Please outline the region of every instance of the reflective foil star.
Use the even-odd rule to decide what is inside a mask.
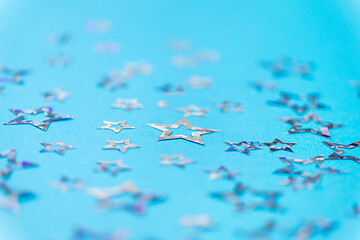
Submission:
[[[246,141],[241,141],[243,142],[235,143],[229,142],[225,142],[225,144],[229,145],[229,148],[224,151],[236,151],[241,152],[248,155],[250,154],[250,151],[255,150],[261,149],[258,142]],[[242,148],[244,149],[237,148],[240,146],[244,147]]]
[[[195,76],[192,76],[187,80],[188,82],[192,87],[192,88],[197,90],[205,88],[210,88],[212,85],[212,79],[211,77],[201,76],[193,75]]]
[[[45,147],[39,151],[42,152],[55,152],[62,155],[64,154],[66,150],[72,149],[76,148],[75,147],[67,145],[66,145],[64,141],[59,141],[61,142],[53,143],[40,143]]]
[[[220,104],[216,104],[215,106],[219,108],[221,112],[227,112],[231,111],[236,112],[240,112],[244,111],[242,109],[244,105],[245,104],[239,103],[233,103],[229,101],[224,101],[224,102]]]
[[[38,167],[38,164],[32,162],[26,161],[17,160],[16,157],[16,150],[14,149],[10,149],[0,153],[0,158],[7,158],[7,162],[4,167],[5,168],[0,169],[0,176],[2,176],[4,178],[8,178],[14,171],[18,170],[27,169],[35,167]]]
[[[97,128],[100,129],[109,129],[115,132],[115,133],[119,133],[122,129],[133,129],[135,128],[127,125],[125,125],[126,121],[127,120],[122,120],[124,121],[113,122],[107,121],[103,121],[103,122],[105,125]],[[117,126],[115,125],[120,125],[120,127],[118,128],[113,127],[114,125]]]
[[[35,194],[29,191],[20,191],[11,189],[6,183],[2,182],[0,184],[0,192],[4,192],[2,193],[6,196],[0,198],[0,208],[4,208],[14,213],[20,214],[20,204],[26,201],[33,200],[36,196]]]
[[[118,150],[124,153],[129,149],[134,148],[139,148],[141,147],[130,143],[130,139],[126,139],[126,140],[119,141],[107,140],[106,141],[110,144],[102,148],[105,149],[107,149]],[[124,144],[124,146],[123,147],[117,146],[115,145],[117,144]]]
[[[70,190],[82,190],[84,186],[84,184],[83,180],[75,178],[70,178],[66,176],[62,176],[59,181],[55,181],[50,184],[55,188],[58,189],[63,193],[65,193]]]
[[[195,116],[199,116],[203,117],[207,116],[204,114],[209,110],[202,108],[200,108],[194,105],[190,105],[186,108],[179,108],[177,109],[178,111],[183,113],[183,117]]]
[[[99,165],[97,169],[95,169],[95,171],[100,172],[107,172],[112,175],[114,176],[123,171],[127,171],[131,169],[131,168],[125,165],[124,165],[122,160],[116,160],[118,161],[107,162],[101,161],[97,161],[97,162]]]
[[[240,174],[240,172],[236,171],[231,171],[224,167],[225,166],[221,166],[218,168],[213,170],[207,169],[204,170],[204,172],[210,173],[209,178],[211,180],[223,179],[234,180],[234,176]]]
[[[183,155],[184,154],[176,154],[178,155],[170,156],[160,156],[163,160],[163,161],[159,163],[162,165],[174,165],[179,167],[184,168],[186,164],[195,163],[195,161],[188,159],[184,158]]]
[[[163,84],[165,85],[158,87],[158,90],[163,92],[166,96],[176,95],[180,95],[184,94],[184,90],[182,86],[176,86],[170,83],[166,84]]]
[[[137,102],[139,101],[136,99],[118,99],[120,98],[116,99],[116,103],[111,105],[114,108],[120,108],[130,111],[134,109],[141,108],[145,107],[141,104]]]
[[[282,118],[281,121],[291,124],[292,126],[290,129],[287,133],[288,134],[301,133],[310,132],[324,137],[331,138],[329,131],[329,129],[336,128],[344,126],[340,124],[336,124],[329,122],[321,121],[319,117],[318,119],[317,114],[311,113],[302,118],[298,119]],[[314,130],[316,129],[307,128],[305,129],[301,129],[301,123],[305,123],[310,121],[311,120],[312,120],[320,125],[323,125],[323,127],[320,127],[320,131]]]
[[[60,88],[56,88],[52,91],[50,91],[44,92],[44,100],[47,101],[54,100],[62,102],[67,98],[71,96],[69,93],[61,91],[61,89]]]
[[[183,119],[174,124],[169,125],[163,124],[146,124],[148,125],[159,130],[163,132],[157,140],[157,141],[166,140],[178,139],[182,139],[203,145],[204,144],[202,138],[201,140],[201,135],[217,132],[218,130],[207,129],[193,126],[185,119]],[[192,137],[190,137],[183,135],[177,135],[171,136],[172,131],[166,128],[178,128],[181,126],[185,126],[187,129],[197,131],[192,133]]]
[[[292,152],[294,151],[290,148],[294,145],[296,145],[296,143],[285,143],[280,140],[276,138],[273,142],[269,143],[261,143],[258,145],[263,146],[269,146],[270,148],[270,152],[279,151],[277,150],[282,150],[290,152]],[[286,146],[283,147],[276,147],[276,143],[277,144],[279,143]]]
[[[4,124],[5,125],[11,125],[28,124],[32,125],[44,131],[46,131],[48,128],[51,122],[72,119],[72,117],[68,115],[62,115],[53,113],[51,107],[44,107],[34,110],[28,110],[10,109],[10,111],[16,115],[16,118]],[[27,120],[27,116],[24,115],[36,115],[40,113],[44,113],[44,115],[49,118],[44,119],[42,123],[37,122],[34,120]]]
[[[342,156],[342,155],[344,152],[345,151],[339,148],[350,149],[352,149],[358,147],[360,147],[360,141],[355,142],[350,144],[344,144],[325,142],[323,141],[324,144],[334,150],[335,152],[330,155],[325,159],[328,160],[352,160],[358,163],[360,163],[360,158],[353,156]]]

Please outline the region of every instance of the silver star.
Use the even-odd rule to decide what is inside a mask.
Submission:
[[[128,111],[138,108],[143,108],[143,105],[139,103],[137,99],[118,99],[120,98],[116,99],[116,103],[111,105],[114,108],[120,108],[124,109]]]
[[[170,156],[159,156],[164,160],[159,164],[164,165],[174,165],[179,167],[184,168],[186,164],[193,163],[195,163],[195,161],[188,159],[184,158],[183,155],[184,154],[176,154],[178,155]],[[178,161],[173,161],[171,160],[176,160],[174,159],[178,159]]]
[[[127,120],[122,120],[124,121],[113,122],[107,121],[103,121],[103,122],[105,125],[97,128],[100,129],[109,129],[115,132],[115,133],[119,133],[122,129],[133,129],[135,128],[127,125],[125,125],[126,121]],[[120,127],[119,128],[111,127],[114,125],[120,125]]]
[[[105,149],[109,149],[118,150],[124,153],[129,149],[134,148],[141,148],[138,146],[130,143],[130,139],[126,139],[126,140],[121,141],[105,140],[110,144],[102,148]],[[117,146],[115,145],[117,144],[124,144],[124,146],[123,147]]]
[[[258,145],[263,146],[261,145],[269,146],[270,148],[270,152],[279,151],[277,150],[282,150],[292,152],[294,151],[291,148],[291,146],[296,145],[296,143],[285,143],[280,140],[276,138],[273,142],[269,143],[261,143]],[[276,147],[277,142],[278,143],[285,145],[284,147]]]
[[[74,149],[75,147],[67,145],[66,145],[64,141],[62,139],[62,141],[55,143],[40,143],[45,147],[39,151],[42,152],[55,152],[62,155],[64,154],[66,150],[70,149]],[[59,149],[55,148],[51,148],[56,146],[57,146],[61,147]]]
[[[177,110],[183,113],[183,117],[195,116],[199,116],[203,117],[207,116],[204,114],[209,110],[202,108],[200,108],[194,105],[190,105],[186,108],[178,108]]]
[[[225,179],[233,180],[235,175],[237,175],[241,173],[237,171],[231,171],[224,167],[225,166],[221,166],[218,168],[213,170],[209,169],[205,169],[204,171],[210,174],[209,177],[210,180]],[[219,173],[222,172],[223,172],[223,174]]]
[[[44,100],[47,101],[54,100],[62,102],[67,98],[71,96],[69,93],[61,91],[61,89],[60,88],[56,88],[52,91],[50,91],[44,92]]]
[[[244,111],[242,109],[244,105],[245,104],[239,103],[233,103],[229,101],[225,101],[225,102],[218,104],[216,104],[216,107],[220,108],[221,112],[227,112],[231,111],[236,112],[240,112]]]
[[[238,143],[227,142],[223,142],[228,145],[229,145],[229,148],[224,151],[236,151],[241,152],[248,155],[250,154],[250,151],[255,150],[262,149],[259,147],[259,143],[257,142],[247,141],[243,141]],[[244,150],[238,148],[236,147],[240,146],[244,147]]]
[[[119,172],[126,171],[130,170],[131,168],[125,165],[124,165],[122,160],[116,160],[118,161],[106,162],[102,161],[98,161],[96,162],[100,165],[99,166],[95,171],[102,171],[107,172],[112,175],[116,176]]]
[[[354,156],[342,156],[342,155],[344,152],[345,151],[339,148],[350,149],[352,149],[358,147],[360,147],[360,141],[355,142],[350,144],[344,144],[325,142],[323,141],[324,144],[333,150],[336,151],[326,158],[326,160],[352,160],[358,163],[360,163],[360,158],[358,158]]]

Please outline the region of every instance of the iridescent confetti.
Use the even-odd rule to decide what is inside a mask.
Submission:
[[[221,112],[241,112],[243,111],[242,107],[243,109],[244,104],[240,103],[234,103],[229,101],[225,101],[222,103],[214,105],[219,108]]]
[[[47,101],[55,100],[61,102],[66,101],[64,100],[72,95],[68,94],[70,93],[64,92],[59,88],[56,88],[52,91],[50,91],[44,92],[44,100]]]
[[[39,151],[42,152],[54,152],[59,154],[62,155],[64,154],[66,150],[72,149],[76,148],[74,146],[66,145],[64,141],[63,140],[56,143],[40,143],[45,147]]]
[[[260,146],[260,144],[259,142],[247,141],[243,141],[238,143],[228,142],[223,142],[228,145],[229,145],[229,149],[228,147],[225,151],[234,151],[241,152],[248,155],[250,154],[250,151],[261,149],[259,146]]]
[[[198,107],[194,105],[189,105],[188,107],[184,108],[179,108],[176,110],[183,113],[183,117],[196,116],[205,117],[206,115],[204,114],[208,111],[207,109]]]
[[[119,108],[126,109],[124,110],[130,111],[134,109],[142,108],[144,107],[143,105],[139,103],[137,99],[118,99],[120,98],[116,99],[116,103],[112,104],[111,106],[114,108]]]
[[[259,146],[266,146],[270,147],[270,152],[278,151],[281,150],[291,152],[293,152],[294,151],[290,148],[295,145],[297,144],[295,143],[287,143],[283,142],[280,140],[276,138],[273,142],[267,143],[260,143]],[[277,147],[275,146],[279,143],[286,146],[283,147]]]
[[[170,156],[165,156],[161,155],[160,157],[164,160],[159,163],[162,165],[173,165],[182,168],[184,168],[186,164],[195,163],[195,161],[190,159],[186,159],[183,155],[184,154],[176,154],[178,155]]]
[[[128,149],[139,148],[141,148],[138,146],[130,143],[130,139],[127,139],[125,140],[120,141],[106,140],[108,143],[108,145],[104,146],[103,149],[113,150],[117,150],[122,152],[125,153]],[[118,145],[122,145],[123,143],[123,146],[116,146]]]
[[[121,130],[126,129],[133,129],[135,128],[127,125],[126,124],[126,120],[122,120],[124,121],[112,122],[108,121],[104,121],[102,122],[106,125],[96,128],[99,129],[108,129],[114,131],[115,133],[119,133]],[[113,127],[115,126],[120,126],[117,128]]]
[[[124,165],[122,160],[119,160],[110,162],[101,161],[97,161],[98,165],[99,165],[98,168],[95,169],[96,172],[106,172],[110,174],[111,175],[115,176],[119,173],[125,171],[129,171],[131,168],[125,165]]]
[[[237,171],[233,171],[229,170],[225,167],[223,166],[221,166],[216,169],[210,170],[212,169],[206,169],[203,171],[209,173],[209,179],[212,180],[224,179],[231,180],[235,180],[235,176],[241,173]]]

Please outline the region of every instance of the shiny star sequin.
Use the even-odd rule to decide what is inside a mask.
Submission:
[[[159,87],[158,86],[158,90],[163,92],[165,94],[163,95],[169,96],[176,95],[180,95],[184,94],[184,90],[183,86],[177,86],[170,83],[168,83],[163,85]]]
[[[270,148],[270,152],[279,151],[277,150],[282,150],[290,152],[292,152],[294,151],[290,148],[295,145],[297,144],[295,143],[287,143],[283,142],[280,140],[276,138],[273,142],[269,143],[261,143],[258,145],[263,146],[269,146]],[[282,147],[276,147],[276,143],[277,144],[279,143],[286,146]]]
[[[48,128],[51,122],[66,120],[72,119],[72,117],[68,115],[63,115],[57,114],[52,112],[52,108],[50,107],[44,107],[34,110],[26,110],[14,109],[10,109],[10,111],[16,115],[16,118],[4,124],[5,125],[11,125],[28,124],[32,125],[44,131],[46,131]],[[35,115],[40,113],[44,113],[46,117],[49,117],[45,119],[44,119],[42,123],[37,122],[33,120],[27,120],[27,116],[25,115]]]
[[[195,127],[189,122],[185,119],[183,119],[174,124],[169,125],[163,124],[146,124],[148,125],[159,130],[163,132],[157,140],[158,141],[167,140],[178,139],[182,139],[203,145],[204,144],[202,138],[201,140],[201,135],[217,132],[218,130],[207,129],[198,127]],[[178,128],[181,126],[185,126],[187,129],[197,131],[192,133],[192,137],[190,137],[183,135],[175,135],[171,136],[172,131],[166,128]]]
[[[98,165],[99,164],[98,168],[95,169],[95,171],[100,172],[106,172],[114,176],[115,176],[119,173],[125,171],[129,171],[131,168],[125,165],[124,165],[122,160],[119,160],[110,162],[101,161],[97,161]]]
[[[16,150],[14,149],[10,149],[0,153],[0,158],[5,158],[7,159],[7,163],[5,165],[1,170],[0,168],[0,176],[1,176],[6,179],[7,178],[15,171],[19,170],[32,168],[34,167],[38,167],[38,164],[29,161],[17,160],[16,157]]]
[[[209,110],[202,108],[198,107],[194,105],[189,105],[188,107],[184,108],[179,108],[177,109],[178,111],[183,113],[183,117],[195,116],[199,116],[203,117],[207,116],[204,114]]]
[[[255,150],[262,149],[258,146],[260,146],[258,142],[247,141],[243,141],[238,143],[229,142],[225,142],[225,144],[229,145],[229,149],[228,147],[225,151],[236,151],[241,152],[248,155],[250,154],[250,151]],[[242,149],[238,147],[242,147],[244,149]]]
[[[110,144],[103,147],[103,149],[118,150],[124,153],[129,149],[135,148],[139,148],[141,147],[130,143],[130,139],[126,139],[126,140],[119,141],[107,140],[106,141]],[[118,144],[124,144],[124,146],[123,147],[119,146],[116,145]]]
[[[231,112],[229,111],[236,112],[241,112],[243,111],[242,107],[243,109],[244,104],[240,103],[234,103],[229,101],[225,101],[222,103],[214,105],[219,108],[221,112]]]
[[[360,141],[355,142],[350,144],[346,144],[332,143],[323,141],[324,144],[333,150],[336,151],[326,158],[326,160],[352,160],[358,163],[360,163],[360,158],[353,156],[343,156],[344,150],[340,149],[342,148],[347,149],[352,149],[358,147],[360,147]]]
[[[66,150],[72,149],[76,148],[75,147],[68,145],[67,146],[63,140],[62,141],[55,143],[40,143],[45,147],[39,151],[42,152],[54,152],[62,155],[64,154]]]
[[[52,91],[50,91],[44,92],[44,100],[47,101],[55,100],[61,102],[62,102],[67,98],[71,96],[69,93],[65,92],[64,92],[59,88],[57,88]]]
[[[312,113],[307,115],[302,118],[298,119],[282,118],[281,121],[291,124],[292,126],[288,132],[286,133],[288,134],[301,133],[310,132],[324,137],[331,138],[329,131],[329,129],[336,128],[344,126],[340,124],[336,124],[329,122],[327,122],[320,120],[316,114]],[[323,125],[323,127],[320,127],[320,131],[311,128],[301,129],[301,123],[305,123],[310,121],[311,120],[320,125]]]
[[[134,109],[142,108],[144,107],[143,105],[139,103],[137,99],[118,99],[120,98],[116,99],[116,103],[111,105],[114,108],[120,108],[124,109],[128,111],[130,111]]]
[[[20,210],[20,205],[24,202],[31,200],[32,200],[37,197],[36,196],[33,192],[27,191],[23,191],[15,190],[9,187],[6,183],[2,182],[0,182],[0,192],[2,192],[4,196],[0,198],[0,208],[3,208],[12,212],[13,213],[19,214],[21,209]]]
[[[84,185],[84,181],[80,179],[76,178],[71,178],[67,176],[62,176],[60,179],[60,180],[52,182],[51,184],[54,188],[58,189],[63,193],[65,193],[69,191],[70,190],[79,190],[83,189]]]
[[[163,161],[159,163],[162,165],[172,165],[177,166],[183,168],[184,168],[186,164],[195,163],[195,161],[188,159],[184,158],[183,154],[176,154],[178,155],[170,156],[162,156],[164,155],[159,156],[163,159]]]
[[[216,169],[210,170],[212,169],[206,169],[203,171],[209,173],[209,179],[212,180],[223,179],[234,180],[236,175],[240,174],[240,172],[236,171],[232,171],[227,169],[226,167],[222,166],[221,166]]]
[[[126,120],[122,120],[124,121],[113,122],[107,121],[103,121],[103,122],[105,125],[97,128],[100,129],[109,129],[115,132],[115,133],[119,133],[122,129],[133,129],[135,128],[127,125],[126,124]],[[116,128],[112,126],[116,126],[119,125],[120,125],[120,127]]]

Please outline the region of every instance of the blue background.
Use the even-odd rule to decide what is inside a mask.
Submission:
[[[330,130],[332,142],[349,143],[359,140],[359,100],[354,97],[356,90],[349,86],[349,79],[359,79],[359,5],[354,1],[221,1],[213,0],[203,1],[127,0],[105,1],[8,1],[0,0],[0,62],[14,68],[26,68],[31,70],[23,86],[7,85],[0,99],[0,122],[4,123],[14,118],[8,108],[33,109],[50,104],[56,113],[70,114],[75,120],[53,123],[46,133],[32,126],[0,126],[1,137],[0,141],[1,151],[15,147],[19,158],[39,163],[41,167],[15,173],[8,182],[14,188],[34,190],[38,196],[36,200],[23,204],[20,216],[0,211],[0,239],[53,239],[71,236],[73,227],[82,226],[98,231],[110,231],[120,228],[129,228],[135,240],[151,236],[161,239],[178,239],[190,234],[179,225],[179,219],[185,214],[208,213],[217,224],[214,230],[203,235],[202,239],[234,239],[236,229],[252,229],[260,226],[264,220],[275,218],[281,223],[293,225],[304,219],[311,219],[320,215],[340,222],[339,229],[331,235],[330,239],[359,239],[359,221],[347,216],[352,204],[359,200],[359,165],[351,161],[333,161],[327,165],[349,171],[349,175],[326,175],[317,189],[294,192],[278,183],[286,178],[271,173],[284,165],[277,159],[277,153],[269,153],[267,148],[253,152],[248,156],[238,153],[225,152],[225,141],[257,140],[268,143],[275,138],[296,143],[293,154],[281,152],[285,156],[307,158],[322,154],[329,155],[333,151],[321,143],[325,138],[311,134],[286,135],[289,125],[279,121],[279,117],[296,117],[290,109],[267,106],[266,101],[279,98],[277,93],[267,91],[260,93],[249,87],[248,83],[259,78],[270,79],[272,75],[260,67],[259,60],[274,59],[284,54],[303,61],[314,60],[318,66],[313,82],[294,77],[276,80],[279,89],[303,93],[316,91],[322,94],[320,101],[332,106],[332,111],[316,111],[322,119],[346,125],[342,128]],[[145,215],[139,216],[123,211],[100,213],[94,211],[94,199],[80,192],[61,193],[50,186],[50,182],[58,180],[62,174],[83,179],[88,186],[113,186],[129,180],[133,181],[142,189],[166,194],[168,198],[164,203],[150,207]],[[288,210],[284,213],[272,213],[261,211],[240,214],[234,211],[233,206],[209,197],[209,192],[232,189],[233,185],[230,181],[210,181],[203,168],[216,168],[221,165],[243,172],[237,178],[246,184],[261,189],[281,190],[285,193],[280,202]],[[183,118],[175,109],[192,104],[211,109],[206,118],[189,117],[189,121],[195,126],[221,130],[220,132],[203,136],[204,146],[181,140],[155,142],[161,132],[146,125],[150,123],[172,124]],[[167,40],[180,38],[193,41],[193,49],[212,49],[219,52],[221,59],[218,63],[203,63],[194,68],[180,70],[170,65],[170,59],[173,54],[166,46]],[[130,81],[127,88],[110,92],[96,85],[108,70],[122,67],[125,62],[145,60],[154,66],[154,72],[147,76],[139,76]],[[166,97],[155,88],[167,82],[181,84],[193,74],[211,76],[214,82],[214,88],[197,91],[187,87],[186,95]],[[122,158],[125,164],[132,167],[133,171],[120,174],[116,177],[94,172],[97,160],[113,161]],[[183,169],[159,165],[159,155],[173,155],[179,153],[198,162]],[[110,19],[113,23],[113,30],[106,35],[85,34],[85,23],[91,19]],[[123,154],[116,151],[104,151],[105,139],[122,140],[128,138],[141,148]],[[92,52],[93,43],[107,40],[121,42],[121,52],[116,55],[99,55]],[[53,153],[39,153],[41,142],[55,143],[61,140],[77,148],[60,156]],[[129,112],[109,107],[118,98],[137,98],[146,108]],[[41,92],[59,87],[73,95],[64,103],[44,102]],[[97,130],[103,120],[116,121],[125,120],[137,129],[121,131],[118,135],[111,131]],[[221,113],[213,105],[227,99],[246,104],[243,113]],[[69,31],[74,36],[68,45],[61,47],[52,46],[46,41],[50,33]],[[45,57],[64,52],[74,59],[66,68],[48,67]],[[162,109],[155,106],[158,100],[168,100],[171,108]],[[359,156],[359,149],[346,152]]]

